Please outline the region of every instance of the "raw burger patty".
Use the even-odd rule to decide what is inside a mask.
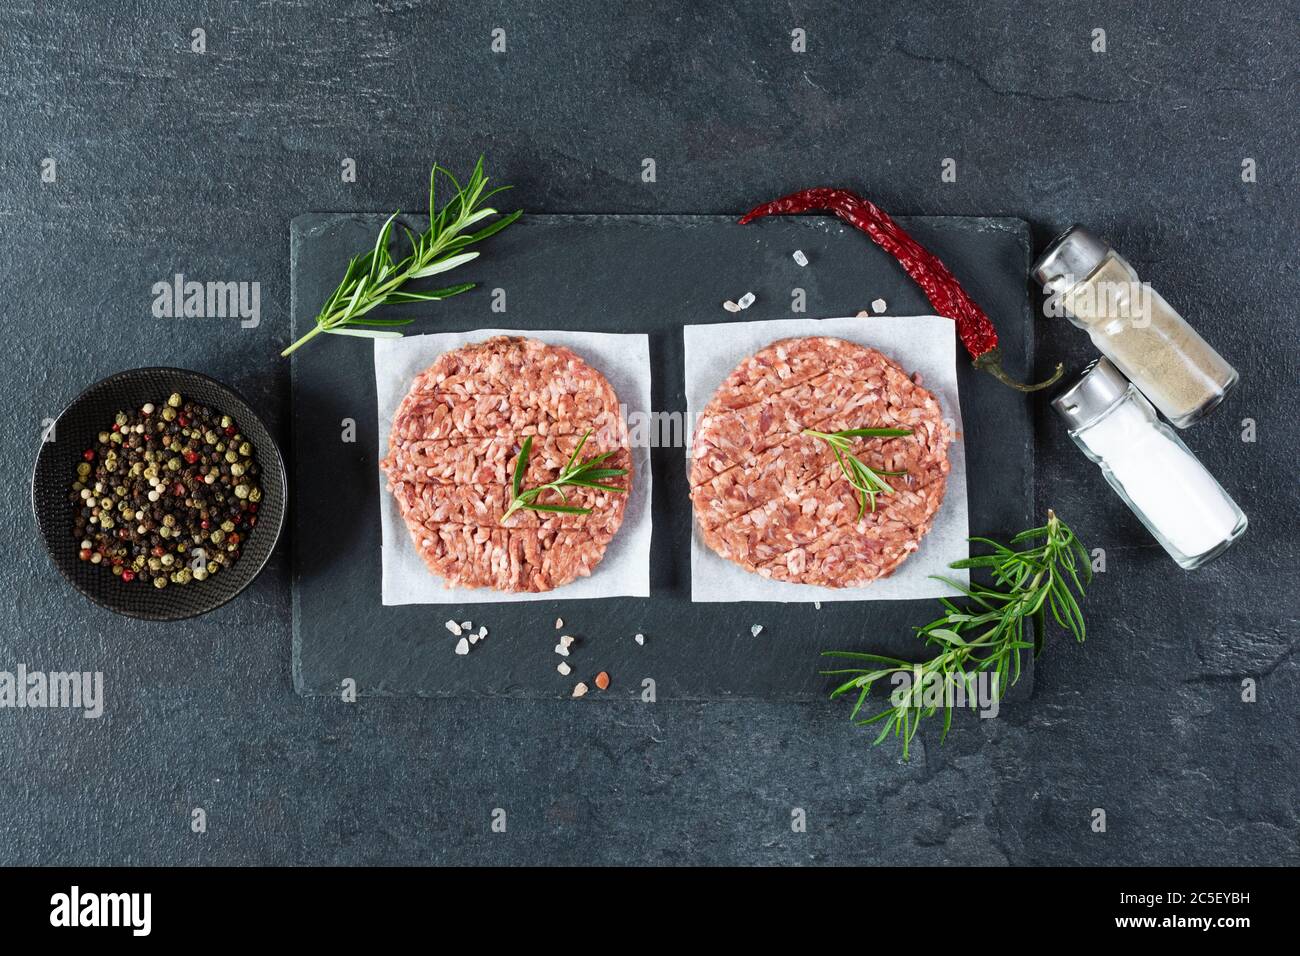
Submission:
[[[693,441],[690,483],[695,516],[703,539],[711,549],[749,571],[777,580],[831,587],[855,587],[892,573],[919,546],[943,500],[948,472],[948,433],[936,398],[910,378],[897,363],[873,349],[834,338],[810,337],[778,341],[742,362],[723,383],[700,417]],[[800,433],[806,428],[829,432],[868,427],[909,427],[910,437],[857,439],[851,453],[877,471],[907,471],[905,476],[885,477],[895,493],[877,496],[875,509],[858,520],[859,500],[826,442]]]
[[[628,468],[628,476],[608,483],[631,489],[632,465],[627,433],[616,395],[606,379],[570,350],[523,338],[498,337],[442,354],[432,366],[417,376],[393,418],[388,453],[381,465],[413,542],[430,570],[450,587],[542,592],[591,574],[623,520],[628,495],[585,488],[566,489],[567,503],[547,492],[540,503],[564,503],[593,509],[586,515],[517,511],[504,526],[499,522],[510,501],[510,484],[524,436],[534,436],[525,488],[554,480],[588,427],[592,430],[580,454],[582,460],[610,450],[617,452],[603,467]]]

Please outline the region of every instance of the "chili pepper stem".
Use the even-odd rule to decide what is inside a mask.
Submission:
[[[1002,368],[1000,347],[994,347],[978,356],[973,363],[976,368],[989,373],[999,381],[1021,392],[1033,392],[1048,388],[1059,380],[1063,373],[1063,362],[1058,364],[1050,377],[1040,382],[1033,384],[1020,383],[1010,377],[1006,371]]]

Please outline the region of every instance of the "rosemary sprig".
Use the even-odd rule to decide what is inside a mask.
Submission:
[[[911,429],[895,428],[860,428],[827,433],[805,428],[802,434],[823,440],[831,447],[846,478],[859,495],[860,506],[857,520],[861,520],[869,505],[872,513],[876,512],[876,496],[894,492],[893,488],[881,476],[900,476],[906,472],[877,470],[871,468],[849,452],[854,438],[883,437],[901,437],[913,434]]]
[[[555,491],[562,501],[567,501],[564,487],[596,488],[624,494],[628,489],[602,483],[606,479],[625,476],[628,469],[598,467],[617,452],[609,451],[581,462],[577,458],[591,433],[589,428],[578,442],[558,477],[552,481],[531,489],[523,489],[523,481],[532,449],[532,435],[523,440],[511,484],[512,501],[500,520],[502,524],[518,510],[525,509],[534,511],[573,514],[588,514],[592,509],[564,504],[543,504],[536,501],[544,491]]]
[[[280,354],[287,356],[321,333],[377,338],[401,337],[395,329],[414,320],[369,317],[369,313],[379,306],[441,300],[474,289],[475,283],[462,283],[430,291],[403,290],[405,283],[442,273],[475,259],[480,253],[464,249],[491,236],[517,220],[523,211],[518,209],[473,232],[465,232],[472,225],[499,213],[483,203],[509,186],[488,190],[481,156],[464,188],[449,171],[435,164],[430,172],[428,230],[418,235],[403,226],[411,251],[402,260],[394,260],[389,248],[393,227],[400,210],[392,214],[382,228],[371,251],[351,258],[342,281],[320,309],[314,327]],[[439,172],[450,181],[455,193],[439,210],[436,205],[436,185]]]
[[[1080,643],[1086,638],[1086,626],[1074,592],[1082,596],[1091,577],[1089,553],[1065,524],[1049,509],[1045,526],[1018,533],[1008,546],[987,538],[973,537],[968,540],[992,548],[992,552],[951,563],[952,569],[985,569],[992,578],[992,587],[975,584],[964,586],[947,578],[940,578],[963,592],[974,603],[965,609],[943,598],[944,615],[916,630],[918,636],[940,651],[928,661],[917,663],[877,654],[829,651],[822,655],[864,662],[861,666],[822,672],[826,675],[854,675],[831,692],[831,699],[856,691],[857,700],[849,718],[859,725],[883,724],[874,744],[882,743],[891,733],[901,739],[905,760],[922,721],[943,709],[942,742],[951,726],[954,706],[945,693],[942,705],[926,702],[926,689],[938,683],[944,691],[960,682],[970,706],[975,707],[974,681],[980,671],[995,674],[997,699],[1020,678],[1022,649],[1041,652],[1048,614]],[[865,719],[857,719],[875,682],[900,683],[895,674],[909,675],[891,696],[890,706]],[[1025,622],[1032,624],[1033,640],[1026,640]]]

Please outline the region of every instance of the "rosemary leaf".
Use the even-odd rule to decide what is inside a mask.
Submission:
[[[280,354],[286,357],[322,332],[373,338],[400,337],[397,331],[373,332],[355,328],[361,326],[408,324],[409,320],[361,320],[362,316],[379,306],[439,301],[475,288],[473,283],[462,283],[429,292],[404,289],[405,283],[443,273],[474,260],[480,252],[462,250],[497,233],[518,219],[522,209],[501,216],[475,233],[468,228],[500,213],[485,202],[508,187],[488,188],[481,156],[463,188],[447,169],[434,165],[430,173],[428,230],[418,235],[402,225],[410,252],[397,261],[390,250],[399,209],[384,222],[370,252],[352,258],[338,286],[321,307],[315,326]],[[455,192],[439,210],[436,203],[436,186],[439,173],[449,180]]]
[[[626,493],[628,489],[604,483],[604,479],[628,475],[627,468],[596,468],[616,453],[611,451],[594,456],[579,463],[578,456],[591,433],[589,428],[577,443],[557,478],[536,488],[524,489],[523,483],[532,449],[532,436],[524,437],[511,483],[511,502],[499,521],[503,523],[518,510],[568,514],[588,514],[592,509],[564,504],[541,503],[537,500],[544,492],[551,491],[559,495],[562,501],[567,500],[564,487],[580,487],[600,489],[616,493]]]
[[[1011,545],[1034,545],[1017,549],[986,538],[972,537],[969,541],[992,549],[992,553],[951,562],[950,568],[986,569],[996,586],[965,585],[937,576],[967,596],[975,606],[962,608],[949,599],[941,599],[945,614],[914,631],[938,652],[927,661],[916,663],[886,656],[856,652],[826,651],[823,656],[865,663],[861,666],[823,671],[826,676],[854,675],[829,694],[832,699],[857,690],[859,695],[850,717],[859,726],[877,723],[884,725],[873,743],[882,743],[891,733],[901,741],[905,760],[923,719],[943,711],[941,743],[951,726],[954,708],[945,695],[943,704],[926,704],[923,695],[926,687],[936,683],[945,690],[956,683],[965,686],[967,700],[974,706],[974,682],[980,671],[996,674],[998,699],[1020,678],[1022,651],[1041,651],[1047,612],[1058,626],[1082,643],[1087,632],[1078,602],[1091,578],[1090,555],[1068,527],[1049,509],[1047,525],[1015,535]],[[872,686],[904,672],[912,682],[909,690],[896,689],[887,706],[866,719],[857,719]],[[1033,629],[1033,641],[1025,640],[1025,621]]]
[[[895,490],[882,476],[899,476],[906,472],[874,470],[850,453],[852,441],[858,438],[880,438],[903,437],[912,434],[912,429],[881,427],[844,430],[828,433],[806,428],[802,434],[822,440],[830,446],[843,473],[851,486],[858,492],[860,505],[857,520],[861,520],[869,506],[872,513],[876,512],[876,495],[892,494]]]

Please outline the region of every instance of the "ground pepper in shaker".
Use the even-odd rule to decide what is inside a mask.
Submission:
[[[1053,400],[1052,405],[1067,423],[1072,440],[1101,468],[1108,482],[1178,564],[1188,570],[1201,566],[1227,549],[1247,528],[1245,514],[1168,426],[1158,419],[1150,402],[1104,357],[1090,365],[1079,380]]]
[[[1033,267],[1032,274],[1049,295],[1049,310],[1062,310],[1072,323],[1088,332],[1095,346],[1176,426],[1184,429],[1216,407],[1238,380],[1238,373],[1149,285],[1140,281],[1136,271],[1115,250],[1078,224],[1054,241]]]

